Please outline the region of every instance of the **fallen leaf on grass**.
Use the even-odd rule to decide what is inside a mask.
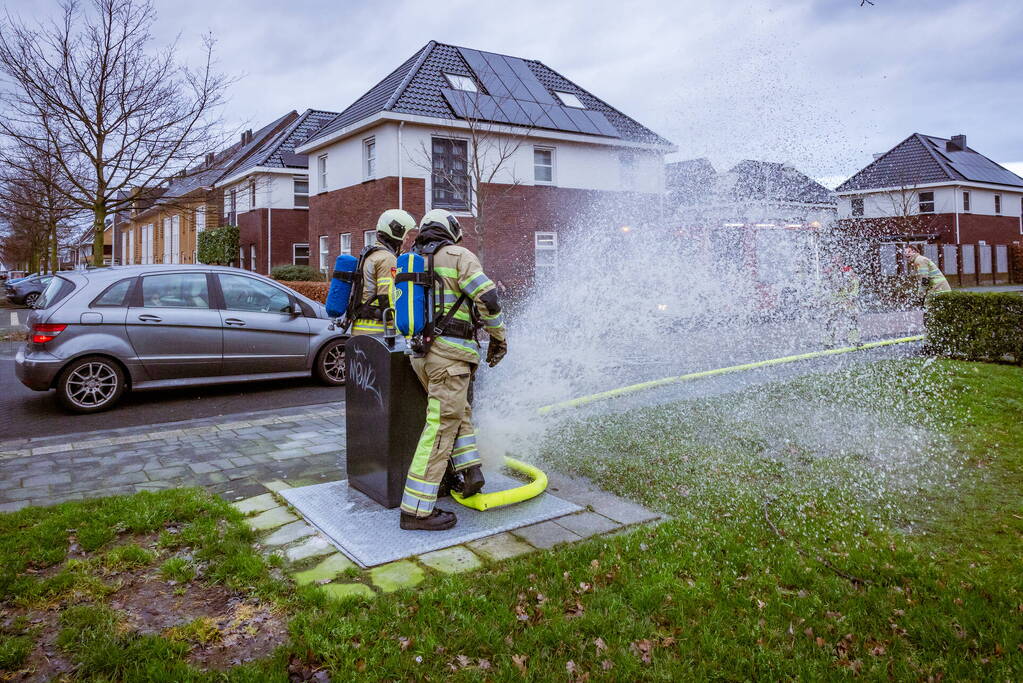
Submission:
[[[405,651],[409,649],[413,643],[413,639],[403,636],[398,638],[398,640],[401,651]]]
[[[602,670],[607,671],[611,670],[615,664],[609,660],[604,659],[601,663]]]
[[[651,654],[652,646],[652,641],[645,639],[639,641],[635,641],[630,644],[630,650],[639,657],[644,664],[650,664],[652,660]]]
[[[584,606],[577,600],[574,606],[568,607],[565,611],[565,616],[570,619],[582,616],[584,614],[585,610]]]
[[[519,654],[514,654],[511,658],[514,665],[521,673],[526,673],[527,670],[526,665],[528,658],[527,656]]]
[[[605,642],[602,638],[598,637],[593,641],[597,652],[601,652],[607,650],[607,646]]]

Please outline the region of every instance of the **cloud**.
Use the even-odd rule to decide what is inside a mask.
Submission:
[[[967,132],[971,146],[994,158],[1023,158],[1023,130],[1015,124],[1015,113],[1023,109],[1023,53],[1017,49],[1017,27],[1023,23],[1023,4],[989,0],[876,0],[874,7],[860,7],[858,0],[637,1],[581,0],[479,0],[354,2],[243,0],[158,0],[157,39],[168,42],[180,33],[182,56],[194,56],[204,31],[216,35],[221,69],[245,76],[232,90],[226,116],[235,125],[258,126],[292,109],[345,107],[431,39],[540,60],[676,143],[681,157],[709,156],[720,169],[744,158],[786,161],[815,177],[846,177],[914,131],[943,136]],[[9,0],[8,7],[25,15],[40,12],[37,0]]]

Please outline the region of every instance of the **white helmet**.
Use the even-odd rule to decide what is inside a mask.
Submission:
[[[390,238],[396,242],[400,243],[408,232],[416,227],[416,223],[413,217],[406,211],[399,209],[390,209],[383,212],[378,220],[376,228],[378,235],[383,235]]]
[[[433,209],[424,215],[419,226],[421,232],[430,227],[437,227],[444,231],[450,238],[452,242],[457,243],[462,239],[463,233],[462,229],[456,217],[449,211],[442,209]]]

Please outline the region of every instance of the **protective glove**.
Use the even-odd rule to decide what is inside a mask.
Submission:
[[[494,367],[504,358],[507,353],[508,347],[506,341],[491,338],[488,347],[486,361],[489,367]]]

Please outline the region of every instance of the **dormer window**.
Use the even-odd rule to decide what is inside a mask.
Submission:
[[[555,91],[555,94],[564,106],[581,109],[585,109],[586,107],[582,102],[575,94],[561,91]]]
[[[469,76],[458,74],[446,73],[444,74],[453,89],[469,92],[478,92],[477,86],[474,80]]]

